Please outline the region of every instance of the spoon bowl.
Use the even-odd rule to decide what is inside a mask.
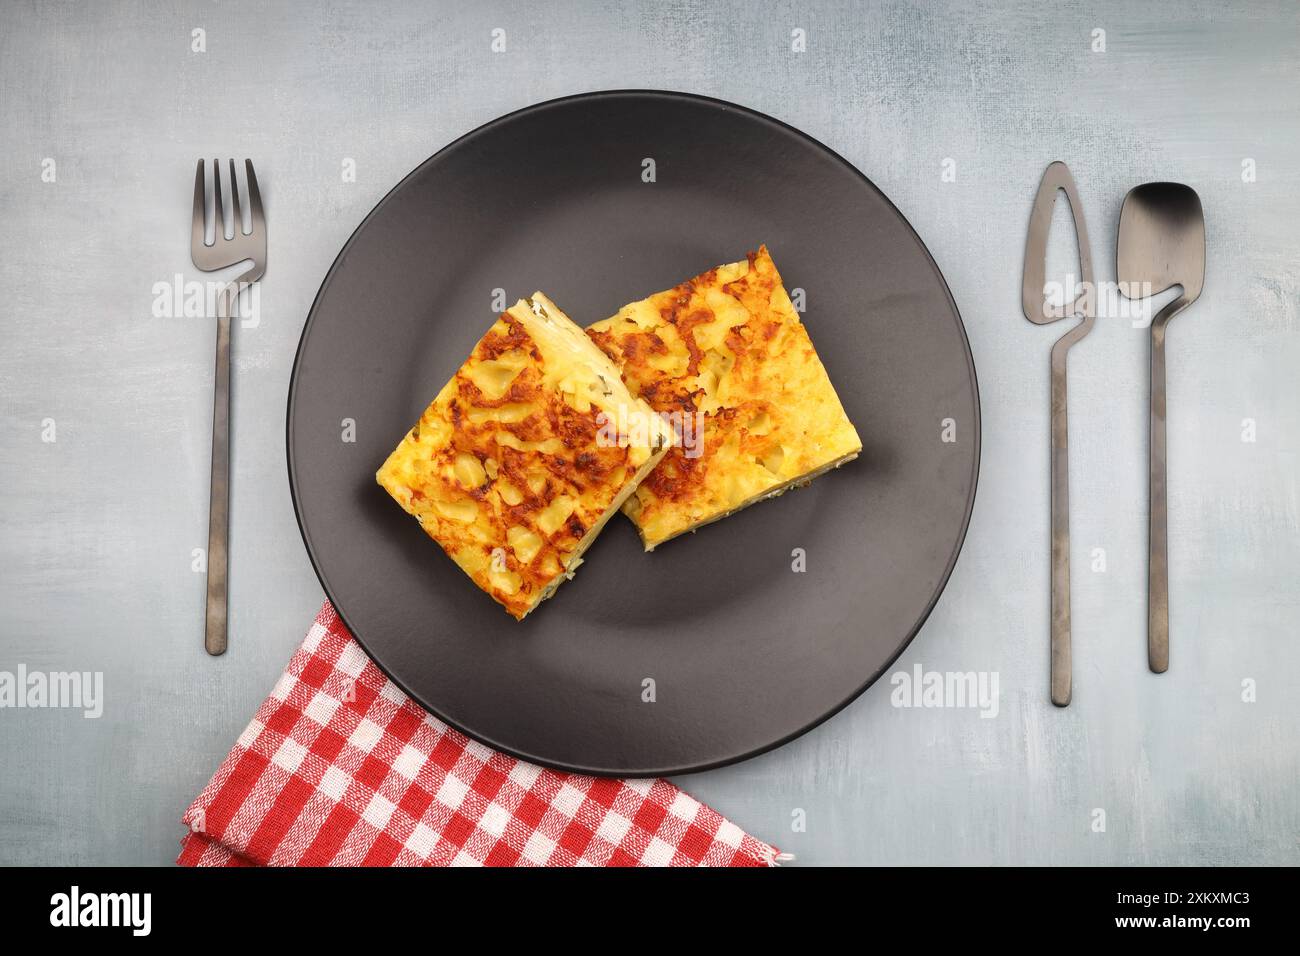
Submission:
[[[1204,280],[1206,242],[1203,210],[1197,193],[1185,184],[1161,182],[1139,185],[1127,194],[1121,211],[1117,256],[1117,277],[1128,298],[1141,298],[1158,294],[1178,285],[1182,287],[1183,308],[1201,295]],[[1164,317],[1163,324],[1181,308]]]

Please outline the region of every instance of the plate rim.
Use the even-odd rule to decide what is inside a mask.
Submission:
[[[460,135],[425,158],[388,190],[355,227],[327,269],[306,314],[290,370],[285,417],[286,469],[295,519],[314,574],[340,621],[383,674],[415,702],[452,729],[509,756],[558,771],[598,777],[639,778],[681,776],[737,764],[782,747],[828,721],[862,696],[898,659],[924,627],[945,590],[964,547],[977,496],[982,455],[982,410],[977,372],[965,323],[946,279],[926,243],[894,202],[859,168],[829,146],[809,134],[773,116],[721,98],[683,91],[647,88],[617,88],[568,94],[516,108]],[[601,768],[564,763],[524,752],[476,732],[451,719],[389,670],[347,619],[323,573],[304,520],[298,491],[292,437],[297,383],[303,351],[320,301],[354,242],[374,216],[415,176],[445,153],[525,113],[540,111],[572,102],[618,97],[640,97],[700,103],[741,113],[802,139],[851,172],[886,203],[911,233],[938,280],[950,306],[964,351],[974,399],[974,453],[971,471],[971,485],[957,541],[932,596],[918,618],[891,656],[852,693],[815,719],[779,739],[735,755],[695,764],[630,770]]]

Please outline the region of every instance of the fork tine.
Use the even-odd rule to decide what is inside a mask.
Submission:
[[[221,183],[221,168],[219,159],[213,158],[215,210],[214,215],[215,225],[214,242],[219,242],[225,238],[225,217]]]
[[[194,193],[192,219],[192,232],[191,243],[193,256],[206,245],[205,236],[205,163],[203,159],[199,159],[197,163],[194,186]]]
[[[251,217],[251,234],[264,233],[265,221],[261,196],[254,168],[250,158],[245,160],[246,180]]]
[[[236,238],[243,234],[243,220],[239,197],[239,188],[234,159],[232,157],[229,162],[230,174],[229,184],[230,188],[232,203],[233,233]]]

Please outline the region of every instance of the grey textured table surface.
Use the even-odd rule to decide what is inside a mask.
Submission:
[[[291,511],[284,452],[285,395],[295,346],[312,297],[338,249],[376,201],[413,166],[464,131],[526,104],[582,90],[628,87],[676,88],[733,100],[798,126],[854,162],[894,200],[932,250],[963,313],[980,377],[985,437],[979,495],[964,551],[938,609],[894,669],[997,673],[997,716],[969,708],[897,708],[884,681],[814,732],[757,760],[679,781],[748,829],[814,863],[1300,863],[1300,735],[1297,730],[1300,516],[1296,479],[1300,352],[1300,11],[1292,3],[1160,3],[772,5],[746,3],[566,4],[550,9],[352,2],[261,9],[253,3],[6,4],[0,14],[0,315],[0,669],[103,671],[103,717],[85,720],[77,710],[0,710],[0,862],[167,863],[176,855],[180,816],[272,685],[322,600]],[[1152,676],[1145,662],[1146,331],[1106,316],[1071,356],[1075,704],[1059,711],[1047,702],[1048,345],[1059,332],[1030,326],[1017,296],[1026,221],[1039,174],[1055,158],[1069,161],[1080,185],[1102,280],[1113,279],[1115,228],[1124,191],[1147,179],[1183,180],[1201,192],[1210,233],[1206,293],[1170,332],[1172,671]],[[197,279],[186,250],[189,194],[196,156],[254,156],[272,224],[259,327],[236,331],[231,653],[214,661],[201,650],[204,585],[191,556],[206,540],[213,326],[204,320],[155,316],[155,283]],[[1054,240],[1053,261],[1064,271],[1068,246]]]

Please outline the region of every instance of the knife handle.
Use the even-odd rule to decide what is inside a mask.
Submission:
[[[1053,348],[1051,363],[1051,673],[1050,682],[1052,703],[1059,707],[1069,706],[1072,694],[1072,658],[1071,649],[1068,432],[1067,415],[1067,385],[1065,349]]]

